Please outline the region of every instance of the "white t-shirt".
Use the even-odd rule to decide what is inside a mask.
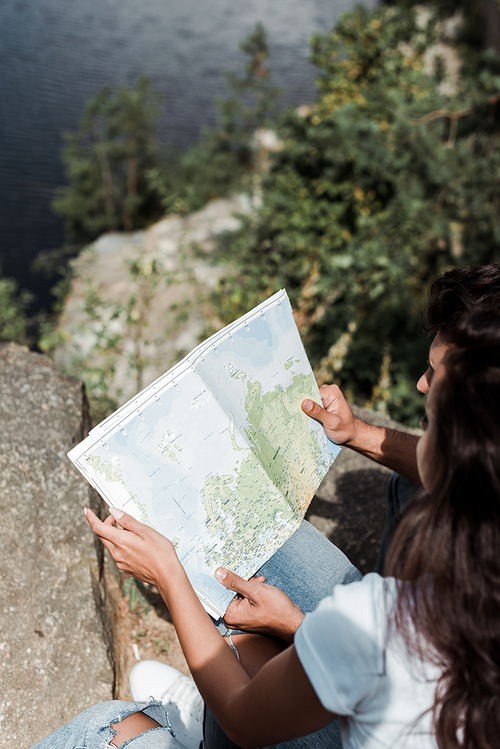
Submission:
[[[432,715],[431,711],[440,670],[431,663],[408,657],[403,641],[396,632],[388,636],[388,614],[396,601],[396,580],[371,573],[359,582],[336,586],[332,595],[324,599],[313,613],[307,615],[295,636],[295,646],[302,665],[323,706],[339,716],[342,741],[345,749],[380,749],[385,746],[403,749],[436,749],[437,744],[431,732]]]

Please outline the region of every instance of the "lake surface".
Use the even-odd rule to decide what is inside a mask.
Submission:
[[[274,83],[287,89],[287,103],[298,104],[315,100],[314,69],[307,61],[309,52],[308,37],[315,31],[326,32],[333,26],[339,14],[357,4],[350,0],[125,0],[0,0],[0,257],[5,275],[16,277],[22,285],[37,291],[41,305],[47,300],[47,281],[31,274],[30,264],[40,251],[59,247],[63,241],[62,221],[51,213],[49,205],[57,186],[65,183],[64,167],[60,159],[63,131],[76,131],[85,101],[106,83],[132,85],[140,73],[148,73],[155,89],[165,94],[164,114],[159,127],[160,139],[185,148],[197,138],[202,125],[215,125],[214,96],[226,93],[220,71],[239,68],[244,58],[237,45],[260,19],[268,29]],[[366,0],[367,7],[374,7],[377,0]]]

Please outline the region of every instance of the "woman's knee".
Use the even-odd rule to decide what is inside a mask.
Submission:
[[[155,728],[161,728],[160,724],[142,712],[136,712],[126,718],[118,723],[111,724],[111,728],[115,731],[115,735],[111,742],[111,746],[120,747],[126,741],[137,737],[146,731]]]

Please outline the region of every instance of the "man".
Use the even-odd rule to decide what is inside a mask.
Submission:
[[[393,470],[388,489],[386,523],[377,569],[382,574],[387,548],[398,520],[420,485],[416,457],[416,447],[419,437],[399,430],[367,424],[355,416],[337,385],[325,385],[320,388],[323,406],[306,399],[302,405],[304,412],[321,422],[328,437],[344,447],[352,449]],[[500,314],[500,261],[486,265],[473,265],[451,270],[436,280],[430,290],[430,300],[427,313],[429,335],[434,337],[430,349],[427,369],[417,382],[417,388],[424,396],[428,393],[434,372],[443,360],[449,346],[449,335],[463,317],[474,312],[492,312]],[[304,563],[308,568],[309,596],[313,597],[313,589],[323,589],[323,581],[329,577],[329,549],[327,540],[313,539],[306,524],[302,524],[298,531],[259,571],[259,575],[265,576],[268,583],[275,585],[286,592],[303,609],[299,599],[304,593],[288,589],[295,583],[286,580],[283,587],[278,579],[281,570],[291,569],[302,573],[302,551],[307,545],[310,564]],[[241,598],[237,598],[229,606],[225,619],[227,625],[251,627],[253,622],[241,620],[243,606]],[[346,583],[354,578],[354,573],[346,571]],[[310,610],[307,600],[305,610]]]
[[[311,416],[321,421],[329,438],[364,455],[394,471],[388,485],[386,521],[376,571],[382,574],[388,547],[398,521],[420,484],[416,459],[417,436],[396,430],[367,424],[355,417],[337,385],[320,387],[324,408],[311,401],[304,401],[303,410]],[[444,274],[434,282],[430,290],[430,300],[427,312],[429,334],[433,339],[430,349],[427,369],[418,381],[416,387],[420,393],[427,396],[434,373],[442,362],[450,345],[448,341],[450,333],[465,315],[476,312],[489,312],[500,313],[500,261],[486,265],[473,265],[454,269]]]
[[[361,575],[340,551],[307,522],[303,521],[299,529],[258,572],[258,576],[248,582],[229,572],[222,583],[237,593],[227,610],[224,621],[216,623],[229,642],[251,676],[271,657],[290,642],[305,613],[312,611],[323,597],[330,594],[334,585],[345,584],[359,579]],[[418,437],[398,430],[370,425],[356,418],[337,385],[325,385],[320,388],[323,406],[306,399],[302,405],[304,412],[322,423],[328,437],[342,446],[352,449],[393,470],[388,489],[386,523],[376,570],[382,574],[388,546],[397,522],[417,491],[420,481],[417,468],[416,451]],[[449,348],[449,334],[462,318],[469,313],[493,311],[500,315],[500,261],[488,265],[457,268],[444,274],[432,285],[427,315],[429,335],[435,336],[430,348],[428,367],[417,383],[417,388],[424,396],[428,393],[433,376]],[[278,745],[284,749],[341,747],[337,727],[335,723],[315,735]],[[208,712],[205,719],[205,740],[208,749],[235,749]],[[142,699],[140,682],[149,683],[152,675],[146,662],[135,667],[133,699]],[[283,643],[257,634],[241,634],[242,630],[252,633],[266,632],[266,622],[279,622]],[[296,610],[281,604],[279,596],[282,590],[296,605]],[[154,696],[165,701],[169,695],[160,691]]]

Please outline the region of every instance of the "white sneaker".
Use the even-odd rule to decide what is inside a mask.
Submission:
[[[145,660],[137,663],[131,671],[129,682],[132,699],[137,702],[147,702],[151,697],[162,702],[176,739],[187,749],[199,749],[203,736],[203,717],[204,705],[203,700],[192,678],[186,676],[176,669],[159,661]]]

